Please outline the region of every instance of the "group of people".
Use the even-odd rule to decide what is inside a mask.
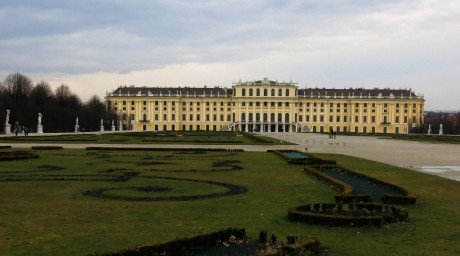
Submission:
[[[22,126],[22,132],[23,132],[25,136],[28,136],[30,131],[30,128],[27,126]],[[21,127],[19,125],[15,125],[14,128],[14,132],[17,137],[18,135],[19,131],[20,133],[20,129]]]
[[[335,130],[334,132],[332,128],[330,128],[329,135],[329,139],[336,139],[337,133]]]

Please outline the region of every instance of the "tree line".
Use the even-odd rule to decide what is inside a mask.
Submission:
[[[30,78],[20,73],[13,73],[6,76],[3,82],[0,82],[0,125],[0,131],[3,132],[7,110],[10,110],[9,120],[12,132],[16,123],[20,128],[29,127],[32,131],[36,131],[38,120],[38,113],[42,113],[42,123],[44,132],[72,132],[75,128],[76,118],[79,118],[80,131],[95,131],[100,129],[100,121],[102,117],[108,127],[108,119],[113,116],[106,111],[105,103],[96,95],[92,96],[87,102],[82,102],[78,95],[72,92],[68,85],[62,84],[53,91],[50,85],[45,80],[34,84]]]

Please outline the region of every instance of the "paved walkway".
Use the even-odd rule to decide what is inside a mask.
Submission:
[[[139,144],[135,145],[119,144],[72,144],[38,143],[0,143],[0,145],[10,145],[15,148],[29,148],[35,145],[58,145],[67,148],[84,148],[92,146],[109,147],[134,147],[157,148],[216,148],[243,149],[247,151],[265,151],[271,149],[290,149],[304,151],[307,147],[309,152],[343,154],[386,163],[419,171],[435,174],[444,177],[460,181],[460,145],[455,144],[435,143],[384,139],[380,137],[360,136],[338,136],[337,139],[329,139],[328,135],[308,133],[263,133],[261,134],[285,141],[293,142],[299,145],[276,145],[272,146],[258,145],[207,145],[173,144]],[[60,135],[58,134],[29,134],[33,136]]]
[[[386,163],[419,171],[435,174],[444,177],[460,181],[460,145],[454,144],[423,142],[387,139],[381,137],[359,136],[338,136],[337,139],[329,139],[328,135],[305,133],[270,133],[269,136],[280,140],[284,140],[296,143],[304,148],[308,148],[308,152],[329,153],[343,154]]]

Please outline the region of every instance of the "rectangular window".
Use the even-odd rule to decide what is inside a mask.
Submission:
[[[189,117],[189,121],[193,121],[193,114],[190,114]]]
[[[338,122],[339,124],[340,120],[340,116],[336,116],[336,122]]]
[[[320,122],[324,122],[324,116],[322,115],[320,115]]]
[[[355,122],[357,123],[359,120],[359,116],[355,116]]]
[[[206,121],[210,121],[210,115],[208,113],[206,116]]]
[[[175,122],[175,114],[172,114],[171,118],[173,122],[174,120]]]
[[[157,115],[159,114],[155,114],[155,121],[158,121],[159,116]]]
[[[163,117],[163,121],[167,121],[167,114],[164,114]]]
[[[310,122],[310,115],[306,115],[306,122]]]
[[[196,121],[200,121],[200,114],[197,114],[196,117]]]
[[[329,116],[329,122],[331,122],[332,124],[333,120],[333,116],[331,116],[333,115]]]

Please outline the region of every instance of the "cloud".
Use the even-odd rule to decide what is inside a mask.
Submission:
[[[19,71],[44,80],[69,79],[63,82],[87,89],[77,89],[83,92],[96,88],[107,90],[119,84],[189,84],[201,85],[206,83],[229,84],[232,80],[259,78],[265,76],[296,80],[307,85],[344,87],[369,86],[410,87],[422,92],[432,88],[417,77],[423,77],[432,80],[442,74],[448,77],[442,86],[455,86],[452,81],[457,80],[459,49],[460,3],[456,1],[412,0],[364,1],[339,0],[323,1],[274,1],[213,0],[203,1],[107,1],[103,0],[59,1],[8,1],[0,5],[0,74]]]

